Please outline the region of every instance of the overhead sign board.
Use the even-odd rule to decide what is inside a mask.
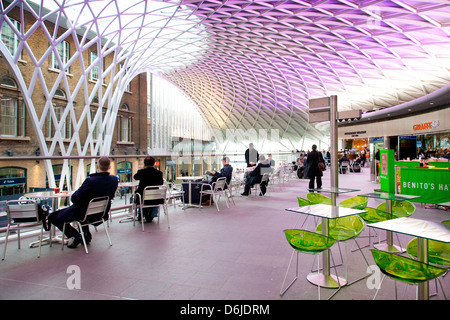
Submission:
[[[330,121],[330,106],[331,104],[330,97],[325,97],[321,98],[311,99],[309,101],[309,121],[310,123],[319,122]]]

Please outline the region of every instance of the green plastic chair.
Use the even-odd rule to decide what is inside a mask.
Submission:
[[[345,242],[346,248],[346,257],[348,252],[347,247],[347,241],[354,240],[360,251],[368,267],[369,264],[356,239],[362,232],[365,227],[365,222],[361,217],[357,215],[353,215],[335,219],[329,219],[329,237],[330,237],[339,242]],[[316,226],[316,232],[322,233],[322,225],[321,223]],[[348,278],[348,262],[346,265],[346,278]]]
[[[365,207],[363,210],[367,211],[367,212],[359,214],[360,217],[367,223],[374,223],[388,220],[388,215],[385,211],[369,207]],[[369,234],[369,246],[371,243],[371,229],[373,228],[368,228]],[[398,218],[399,217],[394,214],[392,214],[392,219]],[[397,238],[399,241],[398,235],[397,233]]]
[[[416,211],[416,207],[415,206],[412,202],[405,200],[401,201],[397,201],[393,200],[392,203],[392,214],[396,216],[397,217],[406,217],[410,216]],[[384,202],[380,204],[379,204],[376,209],[386,212],[387,212],[386,207],[386,203]]]
[[[450,225],[450,220],[446,220],[442,222],[443,224]]]
[[[425,263],[406,257],[394,253],[372,249],[371,251],[375,262],[383,274],[397,281],[401,281],[410,284],[417,284],[438,278],[447,272],[446,268],[441,267]],[[384,276],[374,298],[374,300],[378,292],[385,277]],[[397,297],[397,289],[396,291],[396,299]],[[441,287],[442,289],[442,282]]]
[[[323,195],[324,194],[311,192],[307,194],[307,199],[313,204],[327,204],[331,205],[331,198],[328,197]]]
[[[446,243],[432,240],[428,240],[428,262],[434,264],[441,266],[450,267],[450,243]],[[406,250],[409,256],[413,258],[418,258],[417,244],[419,239],[415,238],[408,243]]]
[[[299,207],[307,206],[313,204],[308,200],[297,196],[298,202]],[[302,229],[303,227],[308,220],[310,216],[308,215],[307,214],[301,226]],[[295,225],[294,228],[296,228],[299,220],[301,219],[303,215],[299,215],[299,216]]]
[[[358,209],[360,210],[364,209],[367,205],[369,197],[359,196],[355,196],[344,200],[339,203],[339,206],[350,208]]]
[[[448,272],[450,268],[450,243],[445,243],[437,241],[432,240],[428,240],[428,263],[435,264],[439,266],[446,267]],[[417,247],[418,239],[414,237],[408,244],[406,250],[409,256],[413,258],[418,258],[418,251]],[[438,288],[436,283],[436,290]],[[445,297],[445,291],[444,294]]]
[[[298,278],[298,254],[303,253],[316,255],[330,248],[336,241],[329,237],[310,231],[298,229],[285,229],[284,233],[289,244],[294,250],[292,253],[289,264],[287,268],[283,283],[281,288],[280,295],[281,296],[287,291]],[[295,277],[285,289],[283,289],[285,284],[290,267],[295,253],[297,253],[297,260],[296,273]],[[318,286],[318,295],[320,301],[320,286]]]
[[[388,220],[387,212],[377,209],[369,207],[366,207],[361,210],[366,210],[368,211],[359,215],[366,223],[374,223]],[[398,218],[397,216],[393,214],[391,218]]]
[[[300,207],[305,206],[311,205],[311,202],[309,200],[299,197],[297,197],[298,201],[298,203]]]
[[[334,219],[330,219],[329,224],[329,236],[337,241],[345,241],[353,239],[359,236],[364,229],[365,228],[365,224],[362,218],[357,215],[350,216]],[[322,231],[322,224],[320,223],[316,228],[316,232],[321,233]]]

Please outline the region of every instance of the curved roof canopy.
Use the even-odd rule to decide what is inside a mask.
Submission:
[[[388,108],[422,97],[450,83],[450,6],[447,1],[381,0],[308,0],[304,1],[192,0],[179,1],[113,0],[92,1],[80,0],[43,0],[34,2],[50,10],[45,13],[34,10],[41,20],[50,20],[87,38],[93,35],[102,41],[104,55],[114,51],[116,64],[124,64],[129,72],[123,81],[143,71],[159,73],[186,92],[197,105],[211,127],[215,129],[278,129],[281,138],[298,139],[306,135],[311,138],[323,137],[322,132],[308,124],[308,99],[337,94],[339,110],[359,109],[364,112]],[[85,50],[90,41],[81,41],[78,50]],[[53,37],[54,44],[69,34],[65,33],[59,38]],[[26,7],[30,1],[22,1]]]

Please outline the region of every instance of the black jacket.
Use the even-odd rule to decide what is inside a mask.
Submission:
[[[153,167],[145,167],[145,168],[138,170],[136,174],[132,177],[140,182],[139,183],[136,193],[139,193],[142,197],[143,191],[147,186],[158,186],[163,185],[164,181],[162,172]],[[148,200],[148,204],[158,204],[163,203],[163,200],[158,200],[149,202]]]
[[[88,207],[90,200],[97,197],[108,196],[112,202],[113,201],[118,185],[118,180],[117,176],[111,175],[107,172],[93,173],[85,180],[78,190],[74,192],[71,198],[72,205],[64,210],[73,211],[73,217],[76,219],[82,219]],[[110,203],[108,205],[104,219],[108,219],[109,215]]]
[[[257,163],[259,158],[259,154],[257,150],[253,149],[252,150],[248,149],[245,152],[245,158],[247,166],[247,167],[251,167],[250,162]]]
[[[318,176],[323,176],[323,173],[319,170],[318,166],[319,160],[324,163],[324,160],[321,152],[313,151],[311,151],[307,156],[307,161],[308,169],[307,176],[310,178]]]
[[[249,172],[247,180],[247,184],[252,186],[257,183],[260,183],[262,179],[263,174],[266,173],[270,173],[270,163],[263,163],[259,162],[255,169]]]

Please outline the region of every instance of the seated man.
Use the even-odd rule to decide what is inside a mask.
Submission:
[[[98,160],[97,167],[97,173],[92,174],[87,178],[76,192],[75,191],[71,197],[72,205],[66,208],[51,213],[48,219],[55,226],[62,231],[65,222],[69,222],[82,219],[86,213],[86,211],[90,201],[94,198],[105,196],[108,196],[112,201],[118,186],[118,181],[117,177],[109,174],[110,166],[110,161],[108,157],[104,156]],[[82,238],[78,231],[69,224],[67,224],[65,228],[65,235],[69,240],[68,248],[76,248],[82,242]],[[89,231],[89,226],[84,226],[83,230],[86,242],[88,243],[92,240],[92,236]],[[109,216],[110,204],[108,204],[104,218],[106,221]],[[94,219],[99,217],[91,217]]]
[[[266,173],[270,173],[270,163],[266,161],[264,155],[260,155],[259,158],[259,162],[257,166],[251,171],[248,174],[244,190],[244,192],[240,195],[247,196],[250,194],[250,190],[252,186],[256,184],[261,182],[263,174]],[[261,185],[261,192],[263,196],[265,194],[267,185]]]
[[[164,182],[163,177],[163,173],[155,168],[154,169],[155,160],[152,156],[147,156],[144,160],[144,168],[137,171],[137,173],[132,177],[140,182],[136,191],[141,197],[146,186],[156,186],[163,185]],[[159,206],[155,207],[145,208],[143,213],[139,212],[138,219],[145,218],[146,222],[151,222],[154,218],[158,216],[159,210]],[[150,200],[145,202],[145,205],[153,205],[160,204],[164,202],[164,200]],[[136,197],[136,203],[141,200],[137,197]]]
[[[346,161],[350,163],[350,161],[346,154],[345,152],[342,157],[338,160],[340,166],[342,162],[345,161]]]
[[[228,157],[224,157],[223,156],[222,161],[223,166],[220,172],[215,171],[209,172],[211,171],[207,171],[206,174],[211,175],[212,179],[208,181],[207,182],[207,183],[211,183],[217,181],[217,179],[221,177],[225,177],[227,185],[226,184],[225,188],[227,188],[227,186],[231,181],[232,177],[233,168],[229,163],[229,159]]]
[[[350,165],[350,161],[346,154],[345,152],[344,155],[338,160],[339,164],[340,167],[342,164],[342,162],[347,161]],[[344,173],[346,173],[346,169],[342,169],[342,173],[346,174]]]
[[[220,172],[215,171],[209,172],[211,171],[206,171],[205,173],[212,176],[211,180],[203,181],[201,182],[210,184],[214,182],[219,178],[224,177],[226,178],[226,183],[224,189],[227,189],[228,185],[231,181],[232,177],[233,168],[229,163],[229,159],[228,157],[224,157],[223,156],[222,161],[223,166]],[[206,200],[202,202],[202,205],[209,205],[211,200],[209,196],[204,196],[202,197]]]

